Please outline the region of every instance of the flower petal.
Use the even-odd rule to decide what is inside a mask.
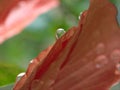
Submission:
[[[117,22],[116,17],[117,11],[113,4],[112,4],[107,0],[91,0],[89,9],[82,14],[78,27],[71,28],[64,36],[57,40],[57,41],[53,46],[49,52],[45,57],[42,64],[34,66],[38,69],[33,69],[34,73],[28,73],[29,77],[23,77],[16,85],[14,89],[15,90],[68,90],[107,90],[114,84],[120,80],[120,29]],[[22,85],[19,84],[22,83]],[[30,66],[28,69],[29,70]]]
[[[52,8],[56,7],[58,4],[58,0],[1,0],[0,3],[0,43],[4,42],[7,39],[21,32],[23,29],[25,27],[30,23],[39,15],[47,11]]]

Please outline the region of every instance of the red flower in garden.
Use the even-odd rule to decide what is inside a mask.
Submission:
[[[55,7],[58,6],[58,0],[0,0],[0,43],[1,43],[7,39],[21,32],[23,29],[25,27],[30,23],[39,15],[49,10],[50,9]]]
[[[44,51],[36,58],[32,60],[25,74],[16,84],[14,88],[14,90],[107,90],[114,84],[119,81],[120,77],[120,29],[119,27],[116,19],[117,11],[113,4],[110,3],[109,0],[90,0],[90,6],[87,11],[83,12],[81,16],[81,18],[77,27],[72,28],[60,38],[57,40],[55,44]]]

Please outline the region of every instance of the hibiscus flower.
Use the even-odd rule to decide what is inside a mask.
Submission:
[[[31,61],[29,66],[26,72],[20,80],[15,84],[14,89],[15,90],[108,90],[113,84],[117,83],[120,79],[120,29],[117,22],[116,18],[117,14],[117,10],[115,6],[108,0],[90,0],[90,5],[87,11],[84,11],[81,16],[81,18],[77,27],[73,27],[66,33],[56,41],[56,43],[45,50],[37,57]]]

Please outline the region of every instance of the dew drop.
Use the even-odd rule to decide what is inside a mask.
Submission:
[[[101,54],[104,53],[105,49],[105,47],[103,43],[99,43],[96,48],[96,52],[97,54]]]
[[[111,54],[111,59],[117,61],[115,62],[119,62],[120,60],[120,50],[116,49],[118,50],[114,50]]]
[[[17,75],[16,83],[17,82],[25,75],[25,72],[23,72]]]
[[[33,63],[33,60],[31,60],[30,63]]]
[[[100,68],[107,64],[108,62],[108,60],[106,56],[105,55],[102,55],[98,56],[95,60],[96,68]]]
[[[120,64],[119,62],[116,66],[115,74],[118,75],[120,75]]]
[[[81,18],[81,16],[83,12],[80,12],[78,19],[80,20]]]
[[[58,30],[57,28],[56,35],[56,39],[58,39],[66,33],[66,31],[64,29],[60,28]]]

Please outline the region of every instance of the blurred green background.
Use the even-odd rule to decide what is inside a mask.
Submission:
[[[24,31],[18,35],[15,36],[6,41],[2,44],[0,46],[0,86],[6,85],[9,84],[14,83],[17,75],[18,74],[25,71],[27,67],[30,60],[34,58],[43,50],[55,42],[55,33],[58,28],[63,28],[66,30],[73,26],[76,26],[78,22],[78,17],[80,13],[81,12],[87,9],[89,5],[89,0],[62,0],[59,2],[61,2],[60,6],[46,13],[41,15],[31,24],[27,27],[26,27]],[[119,12],[117,17],[119,24],[120,22],[120,0],[111,0],[117,7],[117,8]],[[112,88],[112,90],[118,90],[120,89],[120,85],[115,86],[117,87]],[[0,90],[4,90],[2,89],[4,88],[0,89]],[[7,90],[6,88],[5,90]]]

